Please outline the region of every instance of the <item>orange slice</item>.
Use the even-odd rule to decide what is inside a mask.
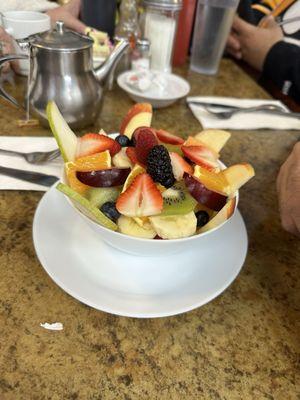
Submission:
[[[95,153],[95,154],[79,158],[74,162],[74,167],[77,171],[86,172],[96,170],[107,169],[111,168],[111,158],[110,153],[107,149],[106,151],[99,153]]]
[[[69,186],[78,193],[80,194],[84,194],[89,187],[90,186],[86,185],[79,181],[76,175],[76,171],[77,171],[75,167],[75,163],[71,162],[65,164],[65,170]]]
[[[208,170],[200,166],[196,165],[194,169],[194,174],[192,175],[196,178],[208,189],[223,195],[228,196],[231,190],[230,185],[224,174],[222,172],[218,173],[211,171]]]

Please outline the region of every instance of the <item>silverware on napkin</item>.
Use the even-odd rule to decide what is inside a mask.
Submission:
[[[0,149],[0,154],[16,156],[23,157],[28,163],[35,164],[39,164],[54,160],[60,156],[60,150],[56,149],[52,151],[44,152],[38,152],[38,151],[26,153],[15,151],[10,150]]]
[[[244,110],[248,108],[249,107],[243,107],[225,104],[224,104],[217,102],[207,102],[199,100],[190,100],[192,101],[187,100],[187,103],[204,107],[218,107],[230,110]],[[270,103],[266,103],[262,105],[268,107],[270,106],[274,108],[274,109],[278,109],[280,111],[284,111],[284,109],[282,106]]]
[[[205,111],[219,119],[229,119],[234,115],[240,113],[246,113],[250,114],[252,113],[261,112],[265,113],[269,115],[277,116],[281,116],[289,118],[300,118],[300,113],[290,112],[281,110],[273,109],[266,107],[260,106],[256,106],[258,107],[240,108],[242,109],[230,110],[222,111],[218,112],[216,111],[212,111],[209,109],[205,109]]]
[[[204,108],[207,113],[219,119],[230,119],[234,115],[240,113],[250,113],[261,112],[276,116],[282,116],[290,118],[300,118],[300,113],[291,112],[286,110],[280,106],[272,104],[263,104],[258,106],[250,107],[240,107],[223,105],[215,103],[197,102],[192,102],[192,101],[187,104],[193,104],[198,105]],[[226,108],[226,111],[214,111],[209,108],[214,107]]]
[[[55,176],[32,171],[27,171],[11,168],[0,166],[0,174],[1,174],[18,179],[26,181],[32,183],[48,187],[52,186],[53,184],[59,180],[59,178]]]

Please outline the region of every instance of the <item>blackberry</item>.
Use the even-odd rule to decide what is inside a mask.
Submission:
[[[125,147],[132,146],[133,143],[132,142],[126,135],[118,135],[115,139],[120,145],[121,147]]]
[[[114,202],[109,201],[109,202],[104,203],[100,208],[100,211],[104,214],[110,219],[114,222],[116,222],[120,216],[120,214],[116,208],[116,206]]]
[[[169,153],[167,149],[162,145],[155,145],[149,152],[147,158],[147,171],[154,181],[159,183],[167,188],[171,187],[176,181],[173,174],[171,161]]]
[[[197,223],[197,227],[201,227],[207,224],[209,220],[209,215],[206,211],[202,210],[197,212],[196,213]]]

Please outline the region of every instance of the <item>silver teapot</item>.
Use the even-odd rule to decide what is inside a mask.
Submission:
[[[43,125],[47,125],[46,108],[48,101],[54,100],[65,118],[72,128],[81,128],[93,124],[97,118],[101,110],[104,86],[109,75],[130,44],[126,41],[120,41],[104,64],[95,69],[93,67],[93,58],[92,54],[93,40],[87,36],[65,29],[63,22],[57,21],[55,29],[17,41],[21,49],[29,51],[29,55],[8,55],[0,58],[0,65],[7,61],[29,58],[30,64],[29,86],[27,92],[30,114],[40,120]],[[14,104],[18,105],[15,99],[11,96],[0,86],[0,95]]]

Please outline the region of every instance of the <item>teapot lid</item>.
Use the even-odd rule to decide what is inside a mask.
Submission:
[[[31,44],[37,47],[57,51],[70,51],[80,50],[91,47],[93,44],[93,40],[87,36],[78,33],[71,30],[65,29],[63,21],[57,21],[54,29],[53,30],[31,36],[30,40]]]

